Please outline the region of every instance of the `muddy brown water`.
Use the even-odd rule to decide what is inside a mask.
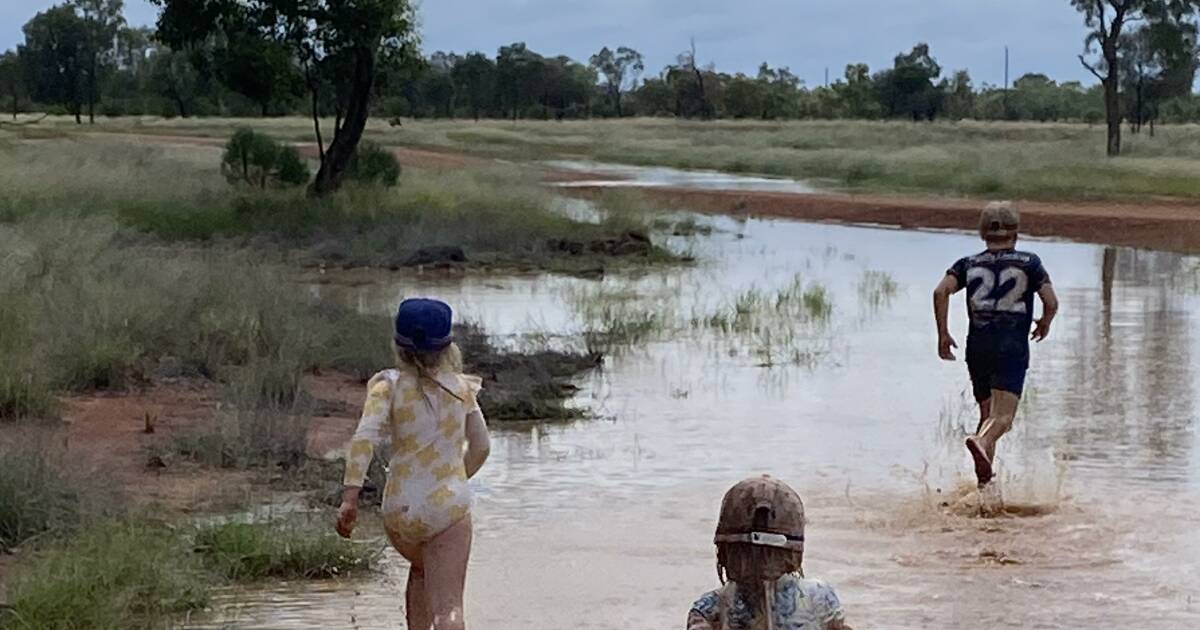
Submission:
[[[594,281],[547,276],[394,279],[352,287],[314,286],[314,293],[374,311],[389,311],[401,296],[438,295],[490,331],[517,340],[530,333],[568,340],[587,326],[569,296],[605,288],[639,296],[635,302],[687,320],[753,285],[769,291],[800,278],[826,286],[834,306],[828,323],[801,328],[802,342],[823,352],[813,363],[764,369],[750,352],[735,352],[708,330],[667,332],[609,357],[605,370],[584,382],[578,401],[598,418],[563,426],[497,428],[492,458],[475,482],[477,534],[467,593],[467,619],[474,628],[679,628],[693,599],[716,584],[711,536],[720,496],[729,484],[751,474],[770,472],[799,488],[811,516],[805,572],[834,583],[856,628],[1200,628],[1200,539],[1195,530],[1200,502],[1200,460],[1196,428],[1200,357],[1198,259],[1173,254],[1048,241],[1022,243],[1042,256],[1064,303],[1050,340],[1034,348],[1028,391],[1014,431],[999,448],[1001,498],[970,492],[970,466],[961,436],[975,423],[965,366],[938,361],[928,292],[955,258],[982,248],[972,235],[760,220],[704,219],[718,228],[711,236],[674,239],[673,245],[699,255],[698,267]],[[405,563],[389,550],[382,575],[367,580],[277,585],[225,595],[220,618],[195,623],[194,627],[287,628],[402,628]],[[857,289],[867,270],[886,271],[899,286],[891,298]],[[960,295],[953,305],[952,326],[962,342],[966,316]]]

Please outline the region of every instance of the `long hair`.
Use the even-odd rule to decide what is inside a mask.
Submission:
[[[775,581],[789,573],[802,573],[803,551],[761,546],[744,543],[717,543],[717,572],[722,583],[732,582],[741,598],[758,614],[766,610],[768,594],[764,584]]]
[[[461,373],[463,366],[463,360],[461,351],[457,344],[452,343],[440,351],[426,353],[413,351],[393,344],[397,368],[402,372],[409,371],[415,372],[418,377],[431,381],[447,393],[458,400],[462,400],[461,395],[447,388],[436,376],[440,375]],[[433,405],[427,398],[427,404]]]

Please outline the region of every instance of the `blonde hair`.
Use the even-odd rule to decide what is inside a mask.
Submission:
[[[442,374],[457,374],[463,371],[463,361],[461,351],[457,344],[451,343],[440,351],[430,352],[419,352],[393,344],[397,368],[402,372],[413,371],[420,378],[424,378],[432,382],[452,397],[460,401],[464,400],[462,395],[450,389],[433,375]],[[425,395],[426,403],[432,407],[432,401]]]
[[[415,370],[420,374],[429,373],[460,373],[463,368],[463,360],[461,351],[456,343],[452,343],[442,350],[428,353],[418,352],[392,344],[397,368],[403,371],[410,369]]]

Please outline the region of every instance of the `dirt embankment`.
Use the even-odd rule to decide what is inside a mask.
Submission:
[[[704,190],[664,187],[640,189],[665,205],[734,216],[766,216],[815,221],[886,225],[909,229],[945,229],[972,230],[975,226],[985,201],[970,199],[886,197],[875,195],[774,193],[770,192]],[[1200,203],[1180,200],[1156,200],[1144,203],[1117,201],[1075,202],[1019,202],[1022,218],[1022,232],[1034,236],[1055,237],[1097,243],[1188,252],[1200,252]],[[563,189],[584,196],[595,194],[607,188],[582,186]]]
[[[210,430],[222,398],[219,384],[197,377],[170,378],[127,391],[75,395],[64,399],[63,424],[44,429],[50,444],[61,446],[65,457],[83,470],[99,470],[135,498],[182,512],[217,512],[245,506],[248,498],[268,499],[279,477],[295,474],[285,470],[209,468],[192,462],[175,451],[178,439]],[[497,349],[481,329],[460,325],[455,334],[464,354],[467,372],[485,379],[480,404],[491,422],[539,420],[558,421],[579,418],[583,413],[564,405],[576,392],[574,380],[599,366],[602,358],[597,354],[549,351],[523,353]],[[321,459],[343,447],[356,427],[365,392],[363,379],[343,373],[317,373],[304,376],[304,387],[313,402],[307,438],[309,456]],[[339,473],[332,473],[326,480],[336,484]]]

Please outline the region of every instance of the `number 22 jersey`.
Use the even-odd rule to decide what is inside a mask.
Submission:
[[[1034,308],[1034,296],[1050,279],[1039,257],[1034,254],[1013,249],[984,252],[960,259],[946,272],[956,278],[958,286],[966,290],[971,335],[988,334],[1018,334],[1023,337],[1029,334],[1032,324]]]

